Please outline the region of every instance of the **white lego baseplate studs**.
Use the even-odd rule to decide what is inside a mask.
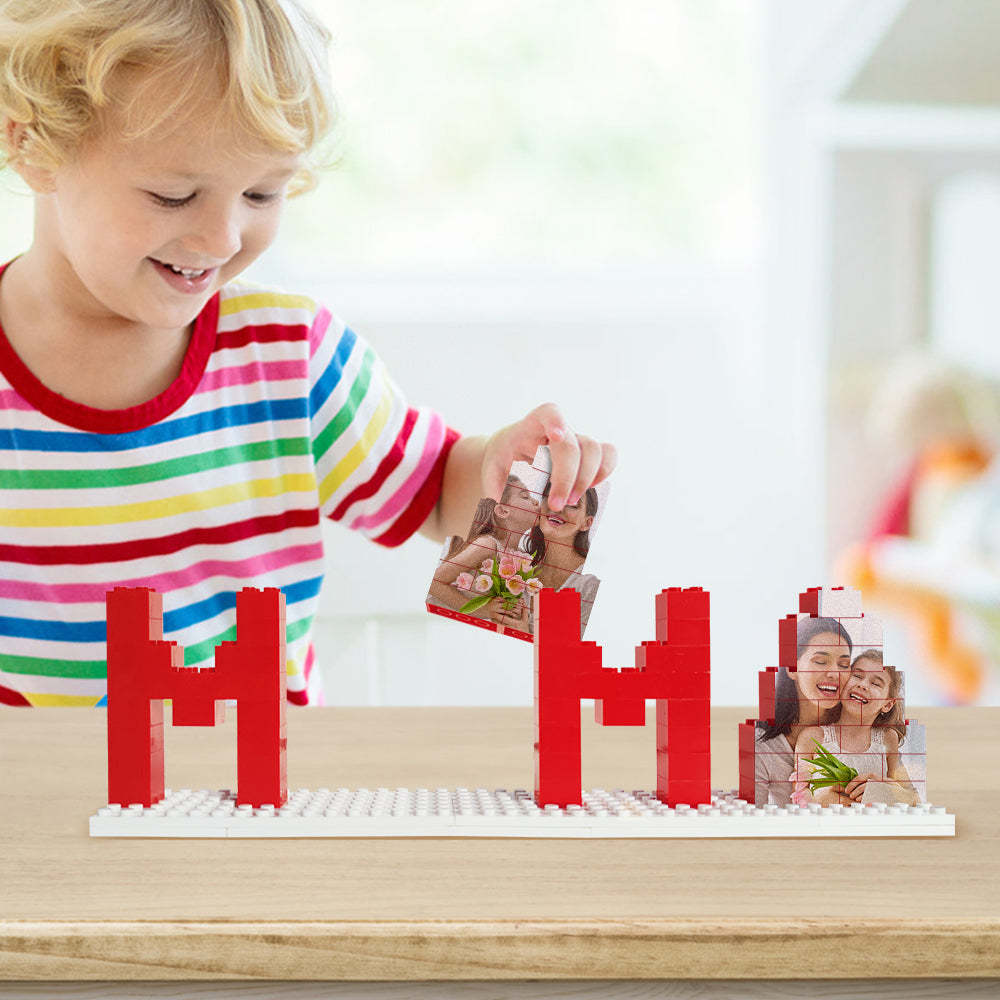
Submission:
[[[735,792],[713,791],[711,805],[669,807],[658,801],[653,792],[594,789],[583,793],[583,806],[538,808],[530,791],[455,788],[297,789],[282,808],[238,806],[231,790],[166,790],[165,799],[150,808],[113,804],[102,808],[88,820],[91,837],[259,838],[268,837],[375,837],[660,838],[954,836],[956,818],[942,806],[887,804],[840,806],[755,806],[737,798]]]

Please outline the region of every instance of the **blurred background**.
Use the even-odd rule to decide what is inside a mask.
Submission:
[[[884,620],[887,661],[905,670],[909,704],[1000,703],[1000,477],[993,460],[1000,436],[1000,340],[994,331],[1000,288],[994,274],[1000,228],[1000,4],[989,0],[583,0],[568,5],[536,0],[313,1],[334,35],[331,70],[340,105],[339,167],[324,174],[317,190],[289,203],[282,235],[247,277],[317,296],[376,346],[413,403],[434,405],[464,433],[492,432],[547,399],[557,401],[577,430],[617,444],[621,461],[587,569],[603,580],[586,635],[604,646],[604,665],[631,666],[634,645],[653,636],[653,595],[665,586],[703,586],[712,592],[714,702],[753,704],[758,669],[777,662],[777,623],[809,585],[861,586],[867,612]],[[533,651],[528,644],[429,615],[422,606],[439,548],[417,537],[398,550],[383,550],[330,523],[327,527],[328,570],[315,636],[328,704],[531,704]],[[7,260],[30,243],[31,199],[10,171],[0,177],[0,258]],[[466,378],[486,360],[493,379],[487,386]]]

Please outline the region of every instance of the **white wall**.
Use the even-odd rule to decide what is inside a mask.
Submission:
[[[413,402],[433,404],[460,431],[475,433],[496,429],[549,398],[559,403],[576,429],[615,443],[621,455],[605,516],[587,564],[603,581],[587,634],[605,648],[605,665],[631,665],[634,645],[653,636],[653,595],[666,586],[704,586],[713,593],[713,697],[717,703],[749,703],[756,700],[756,670],[776,660],[777,618],[796,609],[799,590],[825,581],[814,553],[820,549],[801,530],[816,514],[802,507],[814,477],[795,458],[795,398],[761,328],[759,275],[751,272],[679,270],[622,275],[508,275],[495,278],[351,279],[303,288],[319,296],[375,344]],[[328,533],[328,569],[317,629],[317,653],[327,684],[328,704],[529,704],[533,695],[531,645],[432,616],[422,602],[438,556],[437,546],[418,537],[399,550],[383,550],[331,524]],[[487,360],[489,384],[469,384],[469,365]]]

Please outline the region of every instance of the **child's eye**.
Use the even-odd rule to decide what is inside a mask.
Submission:
[[[149,192],[153,199],[159,204],[165,207],[180,207],[188,203],[194,198],[193,194],[183,198],[172,198],[160,195],[154,192]]]
[[[247,192],[246,197],[258,203],[267,203],[276,200],[279,196],[279,192],[271,193],[265,193]]]
[[[173,198],[161,195],[154,192],[149,192],[156,202],[164,207],[175,208],[182,207],[190,203],[196,195],[192,194],[183,198]],[[270,193],[246,192],[245,195],[248,199],[258,204],[270,203],[279,197],[279,193]]]

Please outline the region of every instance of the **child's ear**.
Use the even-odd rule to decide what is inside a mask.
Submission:
[[[28,138],[26,124],[7,118],[4,120],[5,144],[11,168],[16,171],[35,193],[46,194],[55,191],[54,175],[52,171],[39,167],[22,158],[17,154],[23,149]]]
[[[505,519],[509,516],[510,510],[507,506],[500,503],[497,503],[494,509],[495,516]]]

